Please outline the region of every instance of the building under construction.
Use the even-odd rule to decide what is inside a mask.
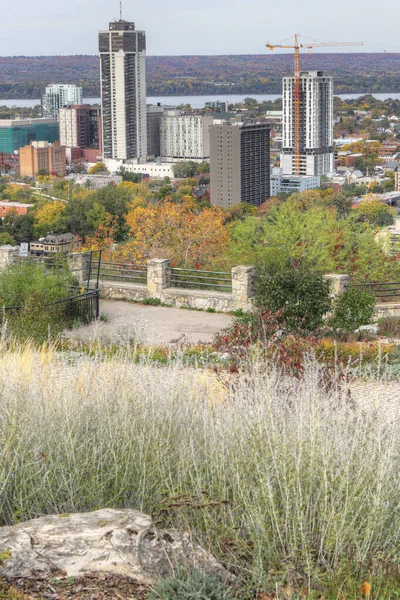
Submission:
[[[299,143],[300,149],[299,172],[296,173],[294,158],[295,154],[295,77],[287,77],[283,78],[283,137],[281,163],[284,175],[320,176],[332,172],[334,168],[333,139],[333,77],[325,76],[322,71],[308,71],[300,73],[300,130]]]
[[[293,77],[287,77],[283,79],[283,140],[281,160],[284,175],[306,176],[317,177],[333,171],[333,80],[321,71],[312,71],[302,72],[300,68],[300,50],[305,48],[309,53],[315,48],[321,48],[341,46],[360,46],[363,42],[330,42],[311,40],[300,43],[300,34],[294,34],[294,44],[265,44],[272,51],[279,49],[290,49],[294,51],[294,70]]]

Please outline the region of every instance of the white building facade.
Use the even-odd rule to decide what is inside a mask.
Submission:
[[[186,160],[191,160],[200,162],[209,160],[210,156],[210,137],[209,128],[213,123],[213,116],[207,116],[206,117],[189,115],[191,116],[181,115],[179,111],[166,111],[160,121],[160,141],[161,159],[165,162],[174,162]]]
[[[173,167],[175,163],[149,162],[141,164],[126,163],[113,159],[105,159],[105,163],[108,170],[113,173],[117,172],[122,167],[128,172],[141,174],[143,176],[148,176],[153,179],[163,179],[167,177],[174,179]]]
[[[320,176],[333,172],[334,168],[333,137],[333,78],[324,75],[322,71],[301,72],[301,95],[300,176]],[[283,81],[283,138],[281,160],[281,165],[284,175],[294,175],[294,77],[285,77]]]
[[[77,104],[82,104],[83,92],[83,88],[72,84],[53,84],[47,86],[42,97],[42,113],[44,117],[51,117],[58,118],[59,108],[68,107]]]
[[[271,197],[276,196],[280,193],[287,193],[289,194],[302,192],[318,188],[320,187],[320,176],[294,176],[296,175],[285,176],[281,174],[276,174],[272,173],[270,181]]]
[[[78,137],[78,129],[76,113],[76,109],[70,108],[61,108],[59,111],[60,144],[69,148],[70,148],[79,146]]]
[[[146,162],[147,150],[146,71],[145,67],[146,49],[146,41],[145,32],[135,30],[135,23],[120,20],[109,24],[109,31],[100,31],[99,36],[100,70],[103,141],[103,159],[117,159],[136,163]]]

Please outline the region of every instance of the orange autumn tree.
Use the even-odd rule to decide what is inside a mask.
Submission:
[[[207,207],[200,211],[192,198],[184,198],[183,203],[176,203],[167,200],[154,206],[138,207],[128,212],[126,216],[126,222],[129,227],[131,240],[118,248],[114,254],[115,259],[142,263],[151,258],[170,258],[172,266],[203,269],[219,268],[225,264],[229,243],[229,235],[227,230],[224,226],[227,216],[219,207]]]

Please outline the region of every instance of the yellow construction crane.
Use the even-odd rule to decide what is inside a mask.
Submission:
[[[300,174],[301,140],[301,92],[300,69],[300,49],[305,49],[310,50],[314,48],[321,47],[352,46],[362,46],[364,42],[335,42],[311,41],[311,43],[299,43],[300,34],[294,34],[294,45],[283,45],[281,44],[273,45],[267,42],[266,47],[273,51],[275,48],[290,49],[294,50],[294,155],[293,168],[295,176]]]

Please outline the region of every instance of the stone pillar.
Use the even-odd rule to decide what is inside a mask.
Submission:
[[[5,245],[0,246],[0,270],[2,270],[10,264],[17,263],[19,256],[19,246]]]
[[[323,278],[330,282],[331,292],[331,296],[333,299],[340,295],[348,289],[350,281],[349,275],[345,274],[326,274]]]
[[[90,273],[91,263],[91,252],[79,252],[77,253],[73,253],[68,255],[68,261],[69,267],[72,273],[78,280],[80,284],[87,286],[89,275],[94,282],[98,273]],[[97,269],[97,260],[92,267]]]
[[[253,307],[254,287],[256,275],[256,268],[253,266],[238,266],[232,268],[232,293],[234,310],[238,310],[241,309],[245,311],[250,311]]]
[[[151,259],[147,264],[147,289],[150,298],[157,298],[161,299],[162,291],[165,288],[169,287],[170,276],[171,268],[169,259]]]

